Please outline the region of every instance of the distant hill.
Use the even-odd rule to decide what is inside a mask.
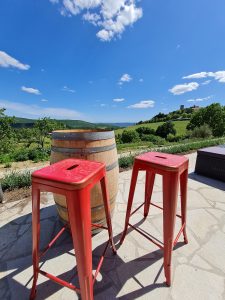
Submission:
[[[120,127],[122,127],[112,123],[113,124],[97,123],[92,123],[80,120],[55,120],[56,122],[64,124],[68,129],[95,129],[99,128],[104,129],[116,129]],[[15,117],[15,122],[13,125],[14,128],[32,128],[36,121],[36,119],[31,119]]]
[[[134,121],[133,123],[131,122],[127,123],[129,122],[121,122],[119,123],[107,123],[107,125],[111,126],[122,127],[126,127],[135,125]],[[101,124],[100,122],[99,124]]]

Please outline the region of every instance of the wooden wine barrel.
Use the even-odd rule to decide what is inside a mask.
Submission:
[[[102,162],[106,164],[106,174],[107,184],[110,202],[111,214],[112,216],[115,205],[116,198],[118,190],[118,176],[119,172],[117,151],[116,147],[114,131],[94,130],[59,130],[52,133],[51,159],[50,160],[51,164],[67,158],[78,158]],[[91,209],[92,223],[104,225],[106,224],[105,214],[100,184],[99,182],[91,191]],[[68,221],[68,215],[66,201],[64,196],[54,194],[54,198],[60,219],[66,224]],[[99,231],[93,227],[92,233],[95,233]]]

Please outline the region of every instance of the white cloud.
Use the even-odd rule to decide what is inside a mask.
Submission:
[[[184,79],[198,79],[212,77],[216,80],[221,83],[225,83],[225,72],[223,69],[222,71],[210,72],[203,72],[197,73],[182,77]],[[206,81],[204,82],[208,82],[204,84],[208,84],[210,82]]]
[[[118,84],[121,85],[125,82],[129,82],[133,79],[132,78],[129,74],[125,73],[126,74],[123,74],[119,80]]]
[[[140,77],[139,82],[143,82],[144,81],[142,77],[141,79]]]
[[[59,0],[49,0],[50,2],[54,4],[59,3]]]
[[[48,102],[48,100],[46,99],[41,99],[42,102]]]
[[[43,108],[39,106],[35,105],[29,105],[22,103],[16,102],[12,102],[0,99],[0,107],[3,107],[10,111],[10,115],[15,114],[18,116],[25,117],[25,116],[30,117],[38,117],[36,118],[43,117],[48,117],[60,119],[67,118],[65,119],[70,119],[83,118],[81,114],[77,111],[65,108],[61,108],[49,107]]]
[[[208,77],[208,72],[201,72],[193,74],[187,76],[183,76],[182,79],[199,79]]]
[[[103,103],[102,104],[101,102],[100,107],[105,107],[107,105]]]
[[[70,88],[66,86],[63,86],[62,91],[70,92],[71,93],[75,93],[76,91],[75,90]]]
[[[179,95],[184,93],[189,92],[193,90],[196,90],[199,86],[200,85],[196,82],[190,82],[192,83],[187,83],[176,85],[172,88],[168,90],[170,91],[170,92],[175,95]]]
[[[219,71],[215,72],[209,72],[208,75],[209,77],[213,77],[221,83],[225,83],[225,71]]]
[[[101,18],[98,14],[94,13],[90,13],[88,12],[82,16],[83,19],[87,21],[96,26],[98,25],[98,22]]]
[[[24,64],[20,62],[16,59],[12,57],[5,52],[4,51],[0,51],[0,67],[8,68],[11,67],[16,68],[22,70],[27,70],[31,67],[27,64]]]
[[[202,85],[208,85],[211,81],[212,80],[207,80],[203,82],[202,81]]]
[[[206,101],[212,98],[212,96],[208,96],[208,97],[201,98],[191,99],[187,100],[187,102],[199,102]]]
[[[122,102],[126,100],[123,98],[116,98],[112,100],[115,102]]]
[[[127,26],[134,24],[137,20],[141,18],[143,14],[142,8],[136,6],[136,2],[140,2],[137,0],[74,0],[49,0],[54,3],[61,3],[61,7],[60,11],[63,16],[69,16],[76,15],[80,13],[84,10],[89,10],[83,15],[83,19],[91,23],[96,26],[100,27],[100,30],[95,35],[102,41],[110,41],[114,37],[119,36],[119,38]],[[92,9],[95,10],[93,14],[88,11]]]
[[[96,35],[101,41],[109,41],[111,40],[113,36],[113,32],[112,31],[108,31],[104,29],[100,30]]]
[[[152,108],[154,107],[155,101],[151,100],[145,100],[141,101],[132,105],[128,106],[127,108],[141,109]]]
[[[34,88],[22,86],[21,89],[23,91],[31,94],[40,95],[41,93],[39,90]]]

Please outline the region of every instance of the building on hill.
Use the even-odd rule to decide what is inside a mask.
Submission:
[[[193,111],[198,111],[200,108],[200,106],[193,105],[191,108]]]

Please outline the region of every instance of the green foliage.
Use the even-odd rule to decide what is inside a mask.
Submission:
[[[29,159],[34,161],[35,162],[41,161],[45,161],[49,159],[50,153],[50,149],[30,149],[29,154]]]
[[[191,133],[191,137],[196,138],[207,138],[211,136],[212,136],[212,131],[210,127],[206,124],[203,125],[199,127],[194,128],[192,132]]]
[[[159,113],[149,120],[145,121],[141,121],[136,124],[145,124],[158,122],[162,122],[178,120],[190,119],[194,111],[193,112],[193,108],[185,108],[181,110],[180,109],[175,111],[170,112],[167,114],[161,113],[161,112]]]
[[[170,122],[172,121],[167,121],[169,122],[166,122],[157,128],[156,132],[156,136],[157,135],[163,138],[166,138],[168,134],[176,135],[176,130],[174,126],[174,123]]]
[[[151,134],[147,135],[142,135],[142,137],[141,137],[143,141],[147,141],[159,146],[159,145],[163,145],[167,142],[166,141],[165,139],[160,137],[161,136],[152,135],[154,134]]]
[[[12,159],[15,161],[24,161],[29,160],[29,149],[27,148],[22,148],[20,149],[16,149],[11,155]]]
[[[124,169],[128,168],[132,166],[134,161],[134,156],[130,155],[132,156],[127,156],[119,158],[119,167]]]
[[[135,129],[141,137],[142,134],[148,135],[146,134],[150,134],[154,135],[155,134],[155,130],[152,128],[144,126],[140,126],[142,127],[139,127]]]
[[[1,140],[0,147],[0,154],[3,154],[8,152],[12,146],[14,138],[14,132],[11,125],[13,124],[14,120],[13,118],[5,116],[4,113],[5,109],[1,108],[0,109],[0,142]]]
[[[22,173],[17,171],[13,171],[8,174],[6,174],[4,178],[1,181],[2,190],[4,191],[8,190],[10,191],[17,188],[28,187],[31,185],[31,173],[28,171]]]
[[[49,118],[45,118],[37,120],[34,126],[36,141],[38,143],[39,147],[43,149],[44,147],[44,143],[46,138],[49,134],[50,133],[57,127],[57,123]]]
[[[225,134],[225,108],[218,103],[214,103],[210,105],[197,111],[192,117],[187,127],[188,130],[194,130],[194,128],[199,127],[205,124],[208,124],[212,131],[213,135],[217,137],[222,136]]]
[[[186,136],[180,135],[175,135],[174,137],[174,135],[170,133],[169,135],[168,133],[166,140],[170,142],[178,142],[186,138]]]
[[[121,139],[122,143],[129,143],[136,142],[140,140],[139,133],[138,135],[137,131],[133,130],[124,130],[122,134]]]
[[[115,139],[117,144],[118,144],[122,143],[122,139],[120,138],[122,138],[122,134],[119,133],[115,135]]]
[[[211,139],[194,142],[191,142],[183,144],[171,146],[163,149],[158,149],[157,151],[161,152],[174,154],[183,153],[187,153],[194,150],[200,149],[206,147],[214,146],[219,145],[225,143],[225,139],[223,138],[218,138],[216,139]]]

